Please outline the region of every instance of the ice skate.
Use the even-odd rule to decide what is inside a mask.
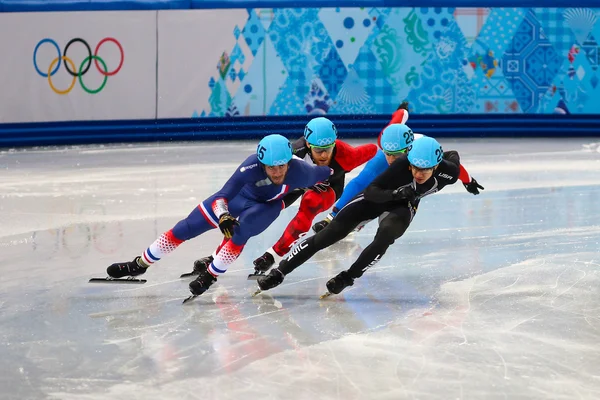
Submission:
[[[342,292],[346,287],[353,285],[354,280],[347,271],[343,271],[327,282],[326,286],[328,290],[325,294],[320,297],[322,299],[330,296],[334,294],[338,294]]]
[[[207,268],[205,270],[199,273],[198,277],[189,284],[189,288],[192,295],[185,299],[182,303],[185,303],[206,292],[213,283],[218,279],[210,273]]]
[[[202,271],[206,270],[213,261],[214,259],[212,255],[209,256],[205,257],[204,257],[194,261],[194,265],[193,270],[192,272],[182,274],[179,278],[184,278],[192,276],[196,276],[200,274]]]
[[[284,275],[279,269],[275,268],[270,271],[269,274],[259,277],[257,281],[259,288],[252,296],[255,296],[262,292],[276,287],[282,283],[284,279]]]
[[[133,261],[116,263],[110,265],[107,269],[108,278],[92,278],[88,281],[91,283],[145,283],[146,279],[139,279],[133,278],[145,273],[148,268],[142,264],[141,257],[137,256]]]
[[[248,280],[255,280],[259,277],[264,275],[275,263],[275,260],[272,254],[266,251],[262,256],[253,261],[255,269],[254,273],[248,275]]]

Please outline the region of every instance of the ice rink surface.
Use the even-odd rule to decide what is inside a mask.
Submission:
[[[248,243],[243,254],[210,290],[190,304],[180,304],[188,294],[188,279],[177,279],[181,273],[190,271],[194,259],[211,254],[220,241],[218,229],[185,243],[146,273],[146,285],[89,284],[90,277],[104,277],[108,264],[132,259],[223,184],[240,162],[255,150],[256,142],[213,142],[30,149],[0,152],[0,391],[2,399],[573,399],[600,399],[600,147],[590,139],[511,139],[441,140],[443,148],[459,150],[464,167],[486,188],[479,196],[470,195],[459,183],[423,200],[413,223],[406,235],[394,244],[380,262],[340,295],[319,301],[327,280],[350,265],[375,234],[376,222],[322,252],[287,277],[283,285],[252,299],[256,283],[246,279],[254,260],[273,244],[297,210],[297,204],[286,210],[268,230]]]

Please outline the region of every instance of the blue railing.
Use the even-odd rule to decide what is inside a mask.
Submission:
[[[121,120],[103,121],[26,123],[0,125],[0,147],[56,145],[122,142],[143,142],[191,140],[249,139],[260,138],[267,134],[278,133],[291,138],[301,135],[305,123],[309,120],[310,116],[271,116],[264,117],[207,118],[193,119],[136,120],[132,121]],[[410,126],[414,131],[437,137],[591,137],[600,135],[600,115],[536,115],[532,114],[502,115],[476,115],[414,115],[410,117]],[[345,138],[360,137],[374,137],[389,121],[390,115],[328,115],[330,119],[335,122],[341,136]]]
[[[600,7],[600,0],[579,0],[575,1],[561,0],[544,1],[540,0],[300,0],[296,1],[288,0],[0,0],[0,12],[20,12],[81,11],[136,10],[185,9],[257,8],[354,7]]]

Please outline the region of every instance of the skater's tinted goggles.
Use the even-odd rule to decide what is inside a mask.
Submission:
[[[383,151],[385,155],[390,156],[394,156],[405,153],[407,152],[407,148],[405,148],[398,151],[392,151],[394,152],[388,151]]]
[[[335,143],[332,144],[327,146],[317,146],[311,145],[311,149],[312,149],[318,154],[325,153],[323,152],[330,153],[333,151],[333,150],[335,146]]]

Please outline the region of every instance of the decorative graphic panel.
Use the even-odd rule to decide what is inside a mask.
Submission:
[[[195,45],[176,57],[169,51],[170,61],[162,56],[160,48],[174,48],[170,42],[159,43],[159,71],[176,58],[179,65],[207,64],[215,66],[212,73],[165,86],[173,90],[181,84],[180,95],[193,97],[196,102],[177,101],[179,109],[161,113],[160,92],[158,117],[323,114],[378,114],[393,111],[402,100],[409,100],[412,112],[442,114],[496,113],[600,113],[600,8],[419,8],[350,8],[258,9],[236,10],[236,19],[231,19],[231,10],[204,10],[186,14],[186,23],[196,16],[204,31],[214,32],[210,40],[191,31],[189,41]],[[169,19],[176,25],[177,19],[174,13]],[[159,28],[168,29],[168,24],[159,23]],[[222,21],[235,24],[224,28]],[[181,38],[182,25],[177,30]]]

